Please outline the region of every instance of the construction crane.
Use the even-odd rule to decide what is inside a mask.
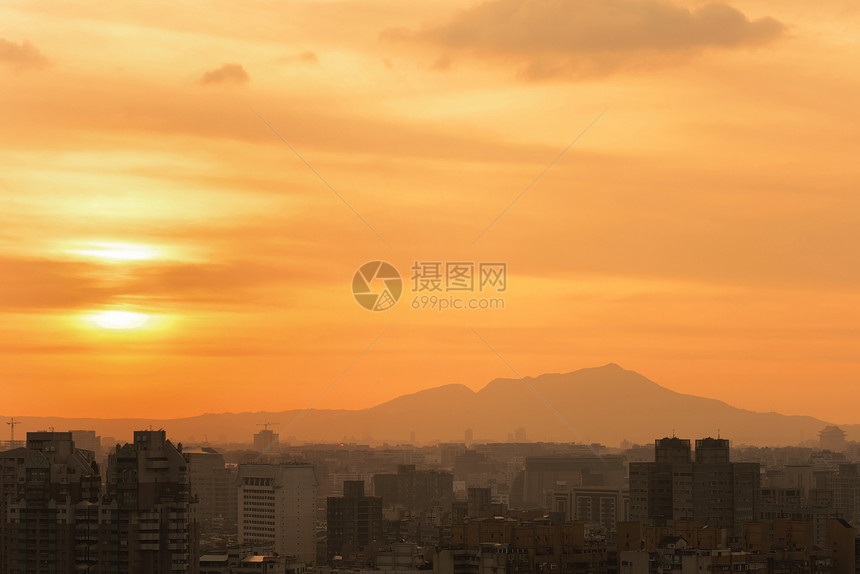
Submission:
[[[264,430],[268,430],[268,427],[271,426],[276,426],[280,424],[280,423],[265,422],[263,423],[258,423],[257,426],[263,426],[264,428]]]
[[[5,424],[10,425],[10,435],[11,433],[10,440],[10,444],[15,442],[14,441],[14,427],[19,424],[20,424],[20,421],[15,421],[14,417],[11,417],[10,420]]]

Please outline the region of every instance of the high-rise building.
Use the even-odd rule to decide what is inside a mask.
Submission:
[[[438,445],[440,456],[441,467],[448,469],[453,469],[455,458],[464,454],[466,448],[464,444],[456,443],[447,443]]]
[[[0,453],[0,573],[67,573],[89,571],[97,561],[98,542],[97,537],[98,503],[101,485],[98,465],[93,461],[93,452],[77,449],[70,432],[32,432],[27,435],[27,446]]]
[[[829,522],[827,546],[834,552],[833,574],[854,574],[856,571],[856,539],[855,530],[849,523],[842,519],[830,519]]]
[[[448,472],[432,470],[417,470],[415,465],[407,464],[398,465],[397,474],[375,474],[372,479],[373,491],[375,495],[380,497],[384,507],[399,506],[414,514],[419,513],[426,509],[438,506],[449,511],[454,498],[453,489],[453,475]]]
[[[688,463],[692,462],[691,444],[689,439],[683,439],[675,437],[660,439],[655,442],[655,462],[665,464]]]
[[[196,513],[203,532],[210,533],[236,532],[238,514],[237,491],[235,480],[235,468],[227,468],[222,454],[210,447],[197,447],[183,450],[188,466],[191,494],[197,503]]]
[[[97,460],[102,453],[101,442],[101,437],[92,430],[71,430],[70,433],[77,449],[92,451],[96,456]]]
[[[655,446],[655,462],[631,462],[629,466],[630,501],[630,519],[642,521],[650,525],[665,526],[676,520],[695,520],[706,526],[725,529],[731,534],[740,536],[742,523],[758,520],[760,508],[760,467],[758,463],[731,463],[730,458],[729,442],[724,439],[707,438],[696,441],[695,461],[691,456],[690,441],[671,437],[657,440]]]
[[[277,449],[279,442],[279,434],[266,428],[254,434],[254,450],[258,452],[270,452]]]
[[[71,432],[28,432],[26,447],[0,453],[0,573],[139,573],[143,574],[197,572],[197,539],[191,510],[186,466],[181,450],[167,441],[164,431],[137,431],[133,443],[118,447],[108,460],[105,489],[92,451],[77,448]],[[83,432],[84,440],[94,438],[94,433]]]
[[[374,542],[381,540],[383,523],[382,514],[382,498],[365,495],[365,481],[344,481],[343,497],[327,497],[327,551],[329,561],[336,555],[342,555],[346,552],[360,552]]]
[[[587,447],[582,447],[579,451],[566,456],[529,456],[525,458],[523,497],[524,504],[529,508],[537,508],[546,507],[546,502],[561,483],[571,486],[623,486],[625,473],[623,456],[597,454]]]
[[[467,508],[468,516],[472,518],[488,518],[493,516],[493,511],[491,505],[492,497],[490,488],[472,487],[467,488]]]
[[[305,464],[243,464],[238,467],[236,482],[238,490],[238,533],[239,543],[257,543],[272,544],[278,554],[295,556],[306,564],[311,565],[316,563],[316,498],[319,484],[314,466]]]
[[[860,466],[856,463],[845,463],[840,464],[836,475],[826,482],[830,484],[833,491],[835,507],[842,513],[842,517],[847,521],[853,523],[860,519]]]
[[[175,446],[168,440],[164,430],[143,430],[134,432],[134,443],[115,446],[115,452],[109,455],[105,496],[99,515],[100,560],[96,572],[137,572],[146,573],[195,572],[197,565],[197,527],[192,511],[187,463],[181,451],[181,445]]]
[[[729,442],[724,439],[707,438],[696,441],[695,462],[693,466],[693,518],[711,527],[734,529],[734,467],[729,461]]]
[[[569,519],[584,523],[588,526],[594,526],[602,528],[606,532],[615,531],[617,523],[627,519],[628,494],[621,488],[615,487],[574,487],[571,491],[571,509],[572,515]]]
[[[630,520],[640,520],[655,524],[665,525],[674,520],[689,520],[693,518],[693,467],[690,440],[673,437],[655,440],[655,463],[630,462],[629,468],[630,500]]]

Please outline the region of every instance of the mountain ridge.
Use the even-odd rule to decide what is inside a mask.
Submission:
[[[128,441],[132,430],[154,426],[165,428],[175,441],[250,442],[260,420],[271,421],[284,442],[407,442],[414,431],[418,443],[462,441],[465,429],[473,429],[475,440],[504,441],[519,428],[526,428],[528,441],[585,441],[616,445],[625,440],[647,443],[672,433],[690,438],[715,435],[718,431],[738,444],[765,445],[792,445],[815,439],[818,431],[831,423],[808,416],[758,412],[735,407],[721,400],[680,393],[662,386],[635,371],[613,363],[564,373],[546,373],[534,377],[493,379],[476,391],[463,384],[452,383],[405,394],[365,409],[301,409],[212,413],[171,419],[70,417],[19,417],[19,433],[47,428],[96,430],[98,434]],[[860,440],[860,425],[842,425],[849,439]]]

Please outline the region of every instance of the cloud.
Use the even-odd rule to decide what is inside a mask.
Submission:
[[[251,79],[245,70],[242,65],[233,63],[223,64],[221,67],[205,72],[198,82],[202,85],[217,84],[246,84]]]
[[[319,65],[319,59],[316,53],[312,51],[304,51],[302,52],[289,54],[276,58],[275,62],[280,64],[297,65]]]
[[[277,294],[267,299],[253,292],[270,287],[277,287],[282,291],[286,291],[286,286],[294,283],[320,280],[321,276],[316,269],[308,269],[283,263],[265,263],[246,261],[234,261],[225,263],[180,263],[152,264],[141,269],[123,287],[128,294],[166,302],[183,303],[232,303],[247,307],[262,305],[283,305]]]
[[[427,43],[443,48],[446,53],[468,53],[480,57],[493,57],[523,62],[526,75],[534,77],[562,75],[589,75],[669,57],[708,47],[727,48],[760,46],[780,36],[784,30],[783,24],[769,17],[752,20],[736,9],[724,3],[711,3],[692,10],[660,0],[492,0],[462,12],[446,23],[416,31],[398,29],[383,31],[383,38]]]
[[[311,51],[305,51],[295,56],[295,60],[300,62],[312,64],[318,64],[319,62],[317,55]]]
[[[229,261],[224,263],[158,262],[137,262],[121,267],[122,272],[118,273],[116,263],[11,257],[0,254],[0,312],[35,313],[49,312],[61,309],[86,309],[131,300],[147,306],[170,307],[193,305],[217,306],[232,305],[246,308],[264,306],[286,307],[282,297],[298,284],[324,284],[340,280],[339,272],[321,263],[302,261],[285,262],[282,258],[275,262]],[[262,292],[274,287],[275,291],[263,297]]]
[[[111,290],[101,285],[96,276],[99,268],[91,264],[43,259],[31,259],[7,257],[0,255],[0,269],[4,270],[0,284],[0,311],[37,311],[45,309],[71,308],[84,306],[108,298],[113,294]]]
[[[268,145],[275,149],[282,145],[253,113],[229,100],[220,100],[216,97],[199,99],[199,87],[171,86],[133,79],[125,83],[89,83],[78,81],[53,83],[63,89],[44,89],[37,100],[24,91],[0,90],[0,104],[18,112],[12,116],[3,118],[5,131],[15,136],[0,142],[0,150],[7,146],[17,151],[23,148],[34,149],[57,144],[56,136],[62,130],[66,143],[83,138],[87,145],[115,147],[108,137],[102,145],[92,140],[87,129],[127,137],[134,134],[158,136],[161,146],[179,136],[210,138],[230,138],[238,142]],[[493,130],[463,133],[452,131],[445,125],[426,124],[383,116],[374,117],[346,106],[327,106],[316,109],[294,94],[287,93],[283,96],[260,100],[259,111],[277,130],[290,125],[289,141],[304,153],[311,148],[353,154],[358,150],[363,154],[385,157],[455,159],[464,161],[541,162],[550,154],[558,153],[552,146],[500,140]],[[257,181],[274,189],[283,182],[271,181],[267,184]],[[50,126],[50,130],[34,130],[34,126]],[[392,162],[386,160],[387,169],[394,169]],[[246,187],[247,181],[235,182]],[[253,173],[241,177],[256,177]]]
[[[6,64],[18,69],[33,69],[43,67],[49,64],[49,60],[32,44],[28,41],[23,41],[20,45],[10,41],[0,38],[0,63]]]

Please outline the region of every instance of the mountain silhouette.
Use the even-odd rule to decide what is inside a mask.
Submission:
[[[791,416],[740,409],[718,400],[677,393],[615,363],[564,374],[548,374],[520,379],[495,379],[476,392],[463,385],[450,384],[405,395],[364,410],[322,410],[207,414],[180,419],[116,419],[37,417],[16,417],[22,424],[18,432],[46,429],[93,429],[102,435],[128,441],[134,428],[164,428],[175,441],[243,442],[250,443],[260,421],[274,422],[283,442],[289,439],[299,442],[407,442],[414,431],[417,443],[463,441],[465,429],[473,429],[475,441],[505,441],[517,428],[526,428],[528,441],[585,442],[614,446],[625,440],[648,444],[656,438],[673,435],[691,438],[720,435],[736,444],[763,445],[794,445],[816,438],[819,431],[830,423],[806,416]],[[850,440],[860,439],[860,425],[842,425]]]

